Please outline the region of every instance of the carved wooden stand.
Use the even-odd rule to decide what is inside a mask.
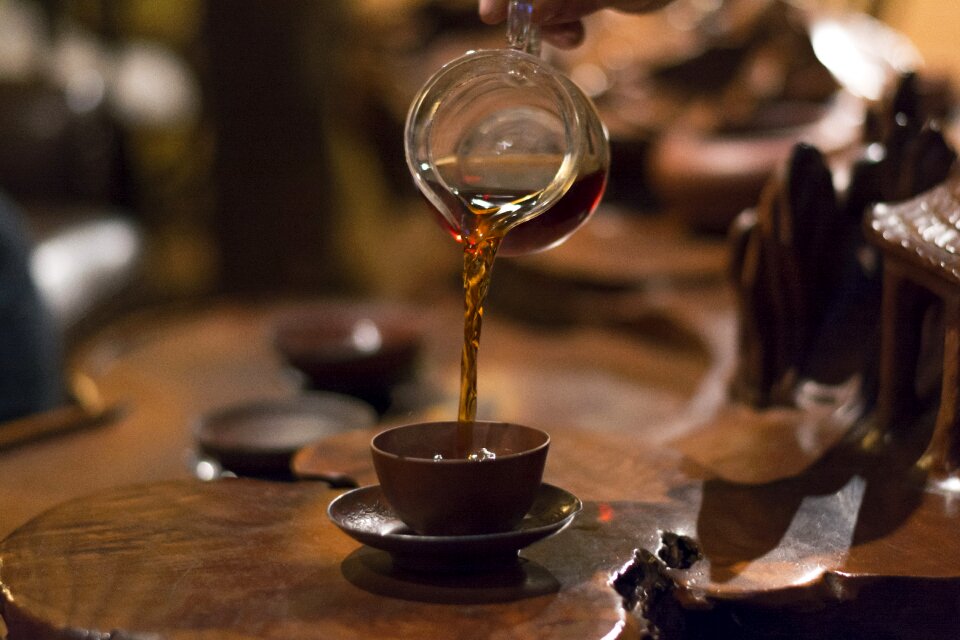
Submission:
[[[740,303],[740,362],[733,388],[737,400],[719,410],[716,418],[678,442],[688,459],[697,462],[706,478],[686,497],[697,517],[679,526],[699,543],[704,557],[689,568],[659,567],[685,614],[664,623],[679,638],[725,637],[719,628],[744,637],[810,638],[817,637],[951,638],[960,626],[960,553],[954,544],[960,530],[960,301],[960,172],[951,169],[957,156],[935,129],[925,127],[907,78],[893,101],[898,116],[888,122],[884,160],[858,165],[844,207],[837,207],[814,150],[798,147],[780,181],[770,184],[756,212],[734,229],[734,275]],[[777,440],[786,432],[766,429],[771,414],[782,413],[789,426],[824,432],[828,422],[805,413],[796,400],[803,379],[822,380],[837,373],[860,376],[866,412],[828,448],[812,450],[800,468],[777,453]],[[871,251],[883,268],[852,279],[835,254],[846,251],[849,266]],[[918,381],[939,376],[939,399],[918,393]],[[849,221],[858,225],[863,204],[891,200],[866,210],[862,238],[849,235]],[[878,349],[848,349],[852,345],[871,343],[871,323],[880,331]],[[832,217],[842,211],[849,214],[844,238]],[[875,287],[870,296],[860,296],[851,282]],[[937,305],[942,305],[942,336],[935,327]],[[651,569],[640,572],[648,583]],[[741,418],[731,427],[730,414]]]
[[[921,462],[931,473],[948,478],[960,470],[960,255],[960,229],[960,172],[939,186],[916,199],[895,206],[879,205],[868,214],[867,227],[870,239],[882,249],[884,256],[884,280],[882,314],[882,340],[877,425],[882,431],[896,431],[898,421],[910,420],[920,402],[915,392],[921,346],[924,318],[932,303],[927,292],[940,299],[943,307],[943,354],[939,408],[931,440]]]

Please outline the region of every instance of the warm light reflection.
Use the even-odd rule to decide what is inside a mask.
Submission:
[[[128,222],[117,219],[94,222],[80,225],[38,245],[31,257],[31,274],[38,288],[49,303],[52,311],[63,323],[69,323],[86,310],[91,294],[99,293],[102,288],[112,288],[116,284],[115,280],[136,260],[141,248],[137,232]]]
[[[817,56],[838,80],[848,89],[859,96],[872,100],[877,100],[883,95],[885,76],[881,68],[876,64],[866,59],[849,32],[838,23],[825,21],[814,25],[812,33],[812,45]]]
[[[112,98],[116,109],[125,121],[146,127],[160,127],[190,121],[200,113],[200,88],[185,66],[178,57],[161,47],[149,42],[142,41],[128,44],[124,49],[123,54],[117,58],[113,72]]]
[[[611,522],[615,516],[615,511],[611,505],[607,503],[599,503],[598,508],[598,521],[604,523]]]
[[[606,634],[601,640],[621,640],[625,635],[626,625],[624,620],[620,620],[614,627],[611,631]]]
[[[207,481],[211,481],[220,478],[220,466],[211,461],[203,459],[203,460],[198,461],[195,467],[195,474],[200,480]]]
[[[792,584],[799,585],[811,584],[820,579],[827,569],[825,567],[819,564],[815,564],[796,577]]]
[[[85,69],[68,79],[65,88],[65,96],[67,105],[73,112],[81,115],[91,112],[100,106],[106,95],[106,83],[102,75],[93,69]]]
[[[960,509],[960,476],[956,475],[952,475],[949,477],[931,482],[931,490],[936,493],[942,496],[944,500],[944,507],[947,517],[952,518],[956,517]]]
[[[381,348],[383,341],[381,333],[375,322],[365,318],[356,322],[352,329],[350,340],[352,345],[359,351],[365,353],[373,353],[377,351]]]
[[[954,475],[936,482],[936,487],[944,492],[956,493],[960,494],[960,476]]]

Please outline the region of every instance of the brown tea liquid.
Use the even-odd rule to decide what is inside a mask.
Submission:
[[[541,189],[561,160],[556,154],[505,159],[496,157],[488,163],[474,159],[470,164],[459,164],[450,159],[437,163],[449,185],[455,185],[456,194],[439,187],[434,192],[447,195],[449,211],[463,211],[460,227],[455,227],[441,215],[441,221],[464,247],[463,285],[465,298],[464,317],[464,339],[462,352],[457,447],[457,457],[468,457],[472,452],[472,428],[477,412],[477,364],[484,303],[488,290],[494,261],[499,248],[509,244],[514,234],[518,240],[516,253],[527,253],[557,245],[586,220],[597,206],[606,185],[606,172],[602,170],[584,172],[550,210],[517,226],[507,234],[490,223],[494,213],[501,211],[521,211],[535,207],[542,193]]]
[[[459,424],[457,454],[461,457],[467,457],[470,453],[472,438],[472,423],[476,420],[477,404],[477,362],[483,313],[483,303],[488,292],[493,263],[501,238],[495,237],[482,240],[475,245],[464,244],[463,284],[465,297],[464,324],[464,337],[461,361],[461,377],[458,419]]]
[[[459,224],[455,224],[431,207],[439,223],[459,242],[464,243],[470,232],[463,229],[467,220],[472,217],[482,222],[490,213],[506,206],[513,209],[528,209],[537,205],[543,187],[556,170],[562,158],[554,154],[536,155],[531,154],[508,158],[474,159],[468,163],[458,163],[452,158],[445,158],[437,162],[437,167],[447,186],[431,183],[431,190],[441,198],[447,211],[463,211]],[[561,243],[586,221],[596,209],[606,188],[607,172],[597,160],[597,164],[582,166],[577,178],[564,195],[547,211],[513,228],[503,239],[499,254],[513,256],[533,253],[553,247]]]

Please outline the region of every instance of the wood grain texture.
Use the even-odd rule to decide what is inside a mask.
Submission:
[[[680,638],[718,638],[733,624],[747,637],[951,638],[960,614],[960,552],[947,542],[960,523],[952,497],[932,490],[901,447],[887,453],[867,452],[853,445],[839,446],[803,474],[765,485],[745,485],[702,476],[682,456],[668,449],[624,449],[590,434],[560,429],[553,479],[604,497],[590,500],[570,528],[521,552],[525,561],[515,569],[476,576],[423,575],[394,570],[387,555],[359,545],[329,523],[324,508],[336,493],[317,483],[270,483],[248,480],[161,483],[116,489],[63,504],[20,528],[0,545],[0,582],[4,586],[11,638],[70,638],[69,632],[125,630],[129,637],[191,638],[438,637],[453,632],[464,638],[602,638],[628,616],[609,581],[642,548],[657,551],[664,531],[693,537],[703,556],[688,569],[666,569],[686,619]],[[359,432],[332,438],[357,461],[367,446]]]
[[[494,313],[489,319],[481,371],[481,414],[546,429],[554,438],[544,480],[575,493],[588,504],[569,529],[524,551],[522,572],[462,582],[392,573],[387,557],[359,546],[327,521],[325,507],[335,493],[316,483],[271,484],[249,481],[203,484],[181,479],[189,477],[190,423],[201,412],[256,398],[289,397],[299,392],[269,344],[276,309],[226,303],[171,318],[140,319],[95,343],[82,362],[106,400],[131,407],[117,423],[0,454],[2,534],[13,532],[0,546],[0,574],[11,638],[75,637],[85,629],[121,638],[177,638],[440,637],[454,627],[458,637],[562,637],[602,637],[624,620],[623,633],[639,633],[634,615],[625,616],[608,580],[642,547],[656,552],[663,531],[692,536],[704,554],[691,568],[667,570],[688,624],[683,638],[717,637],[734,621],[758,638],[773,632],[783,637],[856,637],[911,638],[918,629],[946,639],[960,620],[960,558],[951,541],[960,523],[954,495],[936,491],[916,465],[933,429],[930,415],[905,425],[895,447],[862,449],[860,439],[835,440],[799,465],[780,444],[784,429],[759,429],[755,444],[769,455],[752,457],[740,476],[723,477],[691,462],[712,455],[732,409],[722,393],[733,350],[729,296],[712,290],[685,292],[666,305],[697,340],[666,340],[641,322],[551,327],[515,324]],[[454,416],[460,309],[439,305],[429,311],[438,318],[420,394],[384,424]],[[372,483],[367,430],[325,440],[312,464]],[[639,292],[625,311],[644,311],[650,292]],[[15,527],[58,503],[57,507],[13,531]],[[766,415],[744,418],[744,430]],[[613,296],[622,304],[629,294],[618,289]],[[685,456],[671,445],[683,437]]]
[[[512,569],[482,576],[430,576],[394,570],[384,554],[361,547],[337,529],[326,517],[326,506],[336,494],[315,483],[285,484],[248,480],[226,480],[209,483],[185,481],[132,486],[69,502],[39,517],[10,536],[0,547],[6,618],[12,640],[87,637],[110,633],[110,638],[220,639],[381,638],[441,637],[478,638],[600,638],[619,624],[619,599],[603,578],[615,569],[611,542],[628,554],[630,542],[621,536],[597,536],[595,516],[524,553],[527,560]]]

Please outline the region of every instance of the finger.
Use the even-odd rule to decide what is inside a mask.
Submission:
[[[610,3],[613,0],[533,0],[533,21],[538,24],[551,25],[577,21],[582,17]],[[479,13],[482,21],[488,24],[497,24],[507,19],[509,0],[479,0]]]
[[[585,34],[583,23],[576,19],[571,19],[557,24],[550,24],[543,27],[542,33],[545,40],[560,48],[573,48],[582,43]],[[496,24],[506,19],[508,0],[479,0],[479,12],[482,21],[489,24]]]
[[[579,20],[559,24],[544,26],[542,30],[542,37],[551,44],[557,47],[566,49],[573,48],[579,45],[583,42],[585,35],[585,31],[583,23]]]
[[[600,9],[609,4],[613,0],[537,0],[534,4],[534,19],[538,22],[545,25],[561,25],[578,21],[583,17]]]
[[[507,9],[509,0],[479,0],[479,14],[482,21],[488,24],[497,24],[504,21],[507,16]]]
[[[619,0],[611,3],[612,7],[623,11],[639,13],[651,12],[660,9],[674,1],[672,0]]]
[[[628,12],[642,13],[655,11],[664,7],[675,0],[534,0],[534,16],[536,21],[547,24],[571,22],[600,9],[608,7]],[[482,21],[488,24],[497,24],[505,20],[507,16],[509,0],[479,0],[479,13]]]

